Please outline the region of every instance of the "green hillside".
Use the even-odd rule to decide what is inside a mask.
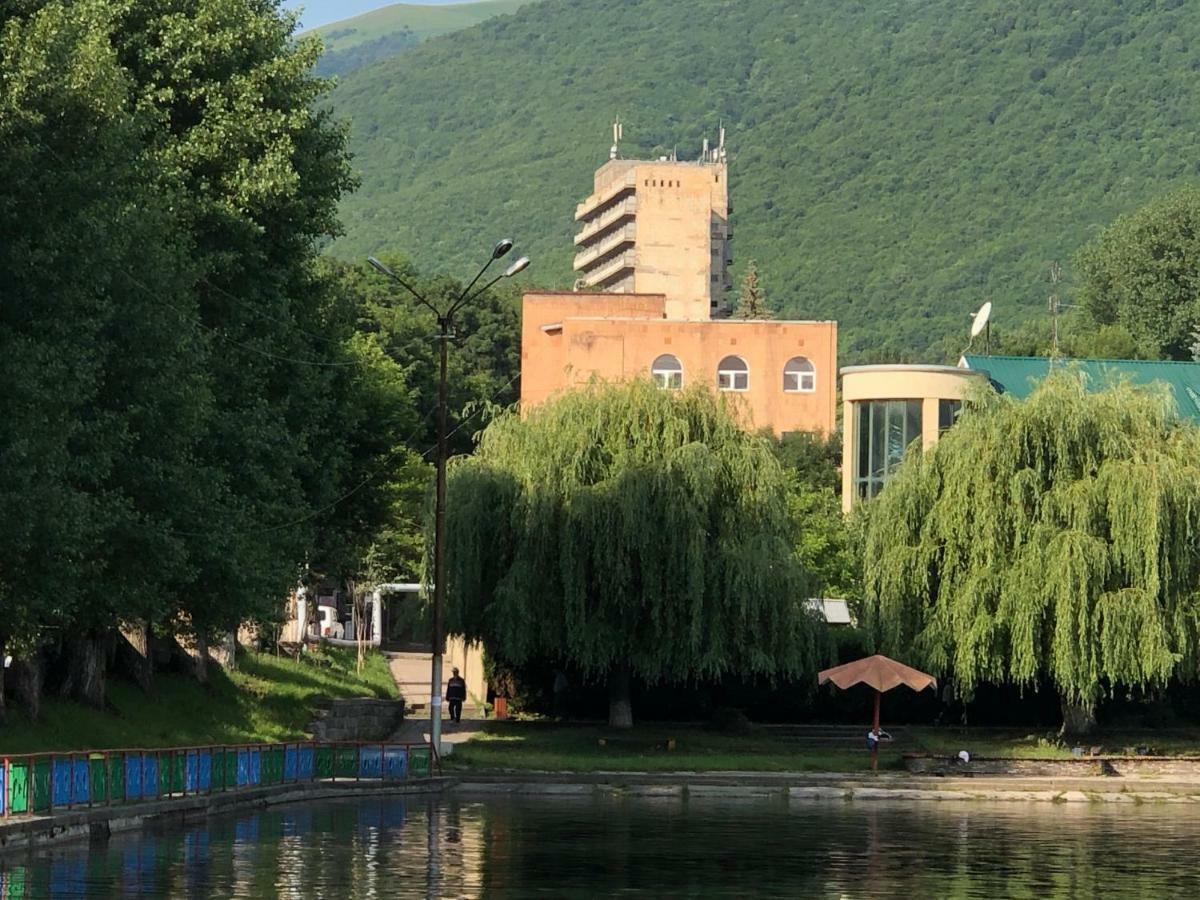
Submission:
[[[413,47],[425,40],[475,25],[494,16],[513,12],[530,0],[483,0],[479,2],[441,5],[395,4],[317,29],[326,44],[326,52],[317,68],[321,75],[341,75]]]
[[[736,260],[757,259],[770,301],[786,315],[838,319],[842,324],[842,361],[953,354],[964,344],[969,312],[991,298],[999,328],[1045,312],[1049,263],[1062,259],[1070,294],[1070,256],[1096,229],[1160,192],[1200,175],[1196,111],[1200,106],[1200,7],[1175,0],[999,0],[906,2],[821,0],[546,0],[349,74],[333,96],[338,116],[349,119],[362,188],[343,204],[346,235],[330,248],[351,257],[390,248],[409,253],[420,266],[465,273],[496,236],[511,233],[536,263],[530,275],[548,286],[570,284],[574,204],[590,191],[592,170],[608,156],[609,124],[618,113],[625,122],[625,153],[693,155],[723,121],[730,137]]]

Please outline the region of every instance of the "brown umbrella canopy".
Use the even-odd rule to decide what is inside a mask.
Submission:
[[[937,679],[932,676],[881,655],[875,655],[819,672],[817,681],[822,685],[831,680],[839,688],[846,689],[858,683],[866,684],[880,692],[885,692],[903,684],[918,692],[928,687],[937,688]]]

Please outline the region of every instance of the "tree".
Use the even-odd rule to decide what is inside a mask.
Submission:
[[[884,652],[896,652],[938,674],[951,674],[966,695],[983,682],[1034,686],[1046,678],[1061,692],[1067,730],[1085,729],[1101,693],[1117,686],[1160,686],[1173,676],[1192,677],[1200,644],[1200,558],[1193,552],[1200,529],[1200,433],[1175,419],[1170,392],[1122,386],[1092,393],[1080,373],[1054,372],[1024,402],[986,392],[970,401],[957,425],[926,453],[912,451],[876,501],[863,505],[865,624]]]
[[[738,304],[736,310],[736,317],[743,319],[772,319],[772,313],[766,304],[764,293],[755,260],[750,260],[740,290]]]
[[[1079,298],[1092,319],[1100,325],[1121,325],[1132,337],[1139,353],[1151,358],[1191,359],[1190,346],[1194,330],[1200,325],[1200,187],[1190,187],[1160,196],[1133,213],[1119,218],[1079,252],[1075,265],[1080,279]]]
[[[738,674],[795,675],[813,669],[820,656],[824,631],[807,607],[809,577],[793,552],[786,476],[764,439],[743,432],[723,400],[701,386],[680,392],[661,392],[647,381],[618,386],[594,384],[566,394],[522,416],[512,411],[489,424],[474,456],[456,459],[450,470],[448,509],[448,622],[452,630],[483,641],[502,658],[518,664],[538,655],[567,661],[590,676],[608,680],[611,725],[632,725],[629,691],[631,675],[653,683]]]

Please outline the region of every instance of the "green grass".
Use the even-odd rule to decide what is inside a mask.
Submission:
[[[354,17],[327,25],[317,29],[325,41],[327,51],[342,51],[366,42],[379,39],[404,29],[411,31],[417,39],[423,40],[471,26],[497,15],[509,13],[532,0],[482,0],[482,2],[429,5],[398,3]]]
[[[1018,759],[1059,759],[1073,757],[1073,747],[1098,748],[1103,755],[1133,755],[1138,746],[1151,747],[1155,755],[1176,756],[1200,755],[1200,728],[1182,728],[1142,730],[1102,730],[1092,736],[1070,740],[1061,738],[1053,731],[1033,732],[1027,730],[927,728],[913,728],[909,730],[912,740],[911,749],[938,755],[952,755],[965,748],[973,756]]]
[[[482,735],[458,747],[443,762],[449,772],[560,772],[583,773],[610,772],[824,772],[859,773],[869,771],[869,755],[857,745],[836,749],[806,747],[758,729],[744,735],[725,734],[690,725],[645,725],[624,733],[601,726],[560,725],[535,721],[490,722]],[[880,771],[903,770],[902,752],[924,752],[950,756],[965,748],[975,757],[1028,758],[1071,758],[1072,743],[1063,743],[1051,732],[1035,733],[989,729],[909,728],[905,745],[896,750],[885,746],[880,753]],[[1105,754],[1124,754],[1146,744],[1163,755],[1196,755],[1200,749],[1200,728],[1150,732],[1114,731],[1080,742],[1087,747],[1100,746]],[[674,749],[668,749],[668,742],[674,739]]]
[[[158,675],[151,695],[130,684],[113,680],[108,687],[108,709],[100,711],[59,699],[46,699],[39,722],[31,723],[16,713],[0,729],[0,754],[66,750],[164,747],[208,743],[228,743],[293,739],[304,735],[320,697],[395,697],[398,693],[383,655],[369,654],[363,676],[356,675],[354,650],[326,650],[299,662],[266,654],[242,653],[235,672],[227,672],[214,664],[210,668],[210,685],[204,686],[182,675]]]
[[[446,771],[497,772],[693,772],[737,771],[770,772],[866,772],[871,766],[868,752],[851,747],[839,751],[806,749],[786,740],[755,732],[745,735],[723,734],[695,726],[642,725],[625,734],[600,726],[559,725],[536,722],[491,722],[482,735],[458,747],[443,761]],[[901,753],[886,749],[880,753],[880,770],[901,768]],[[674,750],[668,748],[668,741],[675,740]]]

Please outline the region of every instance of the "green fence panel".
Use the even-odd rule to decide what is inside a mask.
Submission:
[[[173,753],[170,768],[171,777],[170,782],[170,788],[172,793],[185,793],[187,781],[186,776],[186,752]]]
[[[271,782],[269,783],[275,784],[282,783],[284,778],[285,756],[285,751],[283,747],[274,747],[268,753],[270,762]]]
[[[219,749],[213,748],[212,754],[211,787],[213,791],[222,790],[225,784],[225,752]]]
[[[430,758],[431,756],[429,747],[410,747],[409,752],[409,772],[411,777],[429,777],[430,773]]]
[[[98,805],[110,803],[109,786],[106,759],[102,754],[92,754],[89,758],[89,784],[91,803]]]
[[[24,813],[29,811],[29,772],[30,766],[28,762],[10,762],[8,778],[8,809],[10,814]]]
[[[316,777],[319,779],[332,777],[334,773],[334,752],[332,747],[317,747],[315,754],[315,769]]]
[[[125,773],[125,754],[110,754],[108,760],[108,777],[110,788],[111,802],[123,802],[126,798]]]
[[[355,778],[358,773],[358,752],[356,747],[336,747],[335,752],[335,764],[334,775],[339,778]]]
[[[52,790],[52,770],[51,761],[47,759],[35,762],[33,768],[33,786],[32,811],[37,812],[43,812],[49,810],[51,806]]]

